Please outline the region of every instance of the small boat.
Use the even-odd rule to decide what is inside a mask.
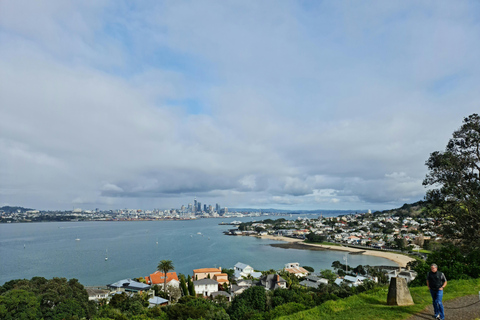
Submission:
[[[106,254],[105,261],[109,260],[108,259],[108,249],[106,249]]]
[[[197,234],[201,235],[201,232],[197,232]]]

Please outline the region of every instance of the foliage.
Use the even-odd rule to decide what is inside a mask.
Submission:
[[[314,268],[309,266],[303,266],[304,269],[310,272],[314,272]]]
[[[429,171],[423,182],[425,186],[438,187],[427,191],[426,199],[431,202],[428,212],[439,220],[437,228],[439,233],[448,239],[469,249],[478,249],[480,245],[480,117],[477,113],[464,118],[462,126],[454,132],[452,137],[449,141],[444,152],[437,151],[432,153],[426,163]]]
[[[173,270],[174,270],[173,262],[170,260],[161,260],[158,265],[156,269],[164,273],[164,290],[166,293],[166,289],[167,275],[168,271]]]
[[[307,242],[318,243],[324,242],[326,240],[326,236],[322,235],[319,235],[312,232],[310,232],[310,233],[306,235],[306,238]]]
[[[191,279],[190,275],[188,275],[187,282],[188,289],[189,295],[194,296],[196,296],[195,289],[193,282],[193,279]]]
[[[25,290],[19,289],[14,289],[8,291],[4,294],[0,296],[0,318],[5,320],[16,319],[36,319],[41,318],[40,304],[37,298],[34,293]]]
[[[189,294],[188,291],[185,276],[182,274],[179,275],[180,284],[180,288],[183,296],[185,296]]]
[[[310,291],[299,288],[296,288],[291,290],[277,289],[273,291],[271,298],[271,308],[275,308],[284,304],[293,302],[301,304],[309,308],[313,308],[316,304],[314,298],[313,299],[314,294]]]
[[[284,304],[277,307],[270,311],[265,315],[264,316],[265,319],[274,319],[278,317],[292,314],[307,309],[304,304],[294,302],[290,302],[285,304]]]
[[[337,276],[334,272],[329,269],[328,269],[321,270],[321,276],[329,281],[329,283],[333,283],[337,278]]]
[[[428,256],[426,261],[421,260],[417,260],[409,264],[418,274],[417,278],[409,285],[414,286],[425,286],[426,276],[430,269],[430,265],[433,263],[437,264],[439,270],[445,274],[447,280],[475,278],[480,278],[480,251],[475,250],[465,253],[459,248],[451,244],[446,244],[438,250],[434,251]]]
[[[40,277],[35,277],[30,280],[13,280],[6,283],[0,287],[0,310],[1,318],[8,318],[12,312],[23,312],[23,305],[27,305],[31,306],[30,310],[22,316],[15,316],[14,318],[23,318],[27,319],[31,316],[40,314],[41,316],[36,318],[53,319],[61,319],[90,318],[95,314],[96,310],[93,303],[88,301],[88,294],[82,285],[75,279],[68,280],[64,278],[54,278],[50,280]],[[16,306],[14,311],[8,309],[13,306]],[[35,297],[35,302],[32,297]]]
[[[133,315],[138,315],[142,313],[144,308],[148,306],[148,300],[146,295],[135,294],[131,296],[123,292],[123,293],[119,294],[115,294],[110,301],[109,305],[113,308],[116,308],[128,314]]]
[[[199,298],[191,296],[186,296],[181,298],[177,304],[166,307],[165,311],[168,316],[168,319],[201,319],[199,318],[207,319],[226,320],[230,318],[222,306],[210,301],[203,298]]]
[[[230,317],[235,320],[248,319],[254,314],[257,313],[262,312],[266,310],[266,293],[264,287],[256,286],[248,289],[235,298],[229,310]]]

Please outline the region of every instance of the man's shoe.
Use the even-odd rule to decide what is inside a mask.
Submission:
[[[440,314],[439,316],[438,314],[435,318],[435,319],[440,320],[441,320]]]

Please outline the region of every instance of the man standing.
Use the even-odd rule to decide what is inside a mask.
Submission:
[[[440,320],[444,320],[445,316],[444,314],[444,310],[442,302],[443,294],[443,289],[447,286],[447,281],[445,276],[442,272],[438,271],[438,268],[436,264],[432,264],[430,269],[431,269],[427,276],[427,286],[430,290],[431,295],[432,297],[434,310],[435,318]]]

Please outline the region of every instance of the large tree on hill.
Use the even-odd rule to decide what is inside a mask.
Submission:
[[[423,183],[427,187],[436,187],[427,191],[426,199],[431,202],[430,213],[439,220],[438,231],[446,238],[469,249],[480,248],[480,115],[472,114],[464,119],[463,124],[453,135],[443,152],[437,151],[432,153],[426,163],[429,171]]]
[[[173,270],[174,270],[173,262],[170,260],[161,260],[158,265],[156,269],[164,273],[164,292],[168,292],[166,291],[167,275],[168,271]]]

